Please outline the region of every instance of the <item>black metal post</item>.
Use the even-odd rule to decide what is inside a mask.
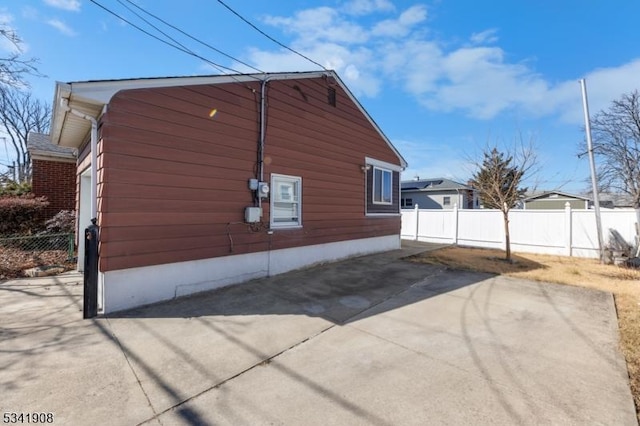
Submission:
[[[99,255],[98,250],[99,232],[99,228],[96,224],[97,220],[94,218],[91,225],[85,229],[85,245],[84,268],[84,292],[83,315],[83,319],[92,318],[97,316],[98,280],[98,261]]]

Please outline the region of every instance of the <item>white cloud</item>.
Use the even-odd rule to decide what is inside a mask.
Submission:
[[[302,54],[318,62],[328,69],[336,70],[341,77],[353,92],[358,96],[362,95],[370,97],[376,96],[380,92],[381,81],[371,68],[365,65],[374,61],[371,50],[365,49],[350,49],[333,43],[317,44],[310,50],[297,50]],[[276,52],[269,52],[253,48],[249,53],[248,62],[257,68],[267,72],[286,71],[318,70],[318,67],[298,55],[283,49]],[[232,68],[245,72],[254,72],[240,64],[234,64]]]
[[[80,11],[81,4],[79,0],[43,0],[48,5],[57,8],[70,11]]]
[[[638,77],[640,73],[640,57],[619,66],[597,69],[581,77],[586,79],[590,114],[592,115],[610,106],[612,101],[618,99],[621,95],[638,89]],[[574,80],[566,81],[553,88],[547,94],[546,93],[549,113],[557,113],[563,122],[575,124],[584,124],[581,89],[578,78]]]
[[[298,12],[291,18],[269,16],[265,18],[265,23],[281,28],[285,31],[295,34],[299,39],[298,43],[306,44],[325,41],[349,44],[362,43],[367,41],[368,36],[365,30],[355,23],[346,20],[342,18],[338,10],[327,7],[318,7],[320,8],[309,9]]]
[[[488,119],[494,117],[501,112],[519,106],[538,101],[547,89],[547,84],[543,79],[521,64],[504,63],[504,51],[495,47],[475,47],[473,48],[460,48],[443,57],[440,63],[442,73],[430,89],[424,90],[419,98],[423,104],[434,110],[448,111],[457,110],[467,111],[468,115],[481,119]]]
[[[509,60],[503,49],[495,44],[498,40],[496,28],[485,29],[471,35],[468,41],[457,46],[445,41],[429,37],[429,28],[424,25],[427,18],[427,7],[417,4],[388,19],[374,19],[374,12],[395,13],[387,0],[354,0],[339,8],[321,7],[298,11],[291,17],[266,17],[265,22],[291,35],[290,44],[293,48],[329,68],[337,71],[356,95],[373,97],[391,81],[429,110],[448,112],[456,111],[481,120],[491,119],[503,113],[512,111],[531,117],[555,116],[566,122],[579,124],[582,116],[578,76],[569,81],[552,82],[536,71],[524,57],[522,61]],[[640,58],[619,66],[596,70],[586,74],[590,89],[590,103],[592,112],[602,109],[621,94],[637,87],[637,77],[640,73]],[[271,51],[251,49],[247,59],[258,68],[268,71],[302,70],[317,69],[315,65],[286,50]],[[364,19],[359,18],[365,14],[370,14]]]
[[[434,42],[419,40],[405,40],[398,42],[390,42],[379,49],[382,63],[381,67],[383,74],[401,84],[406,92],[415,97],[422,94],[435,90],[438,81],[442,73],[442,61],[443,53],[440,47]]]
[[[365,15],[370,14],[376,12],[390,12],[395,10],[395,6],[390,1],[386,0],[353,0],[348,2],[343,7],[343,9],[346,13],[354,15]]]
[[[473,33],[470,38],[470,41],[474,44],[489,44],[497,42],[498,40],[497,34],[498,30],[494,28],[477,33]]]
[[[306,56],[320,63],[327,68],[336,70],[356,95],[373,96],[378,95],[382,82],[380,68],[390,61],[383,61],[381,52],[374,45],[370,44],[372,34],[380,40],[386,39],[385,32],[396,37],[410,32],[412,27],[426,19],[426,8],[422,6],[414,6],[400,13],[396,19],[384,21],[386,27],[373,26],[369,29],[350,19],[338,9],[323,7],[299,11],[291,17],[281,17],[269,16],[265,18],[265,22],[293,35],[292,47]],[[258,68],[266,71],[305,70],[318,68],[314,65],[289,51],[264,51],[252,48],[249,52],[249,60]],[[358,7],[358,11],[371,10],[390,10],[389,4],[381,1],[350,3],[351,7]]]
[[[425,6],[421,5],[415,5],[406,10],[402,12],[398,20],[401,24],[409,27],[424,21],[427,17],[427,10]]]
[[[47,24],[51,26],[59,31],[63,34],[69,36],[75,36],[77,33],[65,23],[57,19],[52,19],[47,21]]]
[[[414,26],[424,21],[427,16],[427,11],[425,7],[420,5],[416,5],[411,7],[400,14],[400,16],[396,19],[390,19],[379,22],[372,28],[372,34],[377,36],[400,37],[406,36]]]
[[[580,89],[577,78],[553,84],[525,64],[506,62],[503,49],[496,47],[462,47],[446,53],[438,43],[425,41],[410,41],[403,44],[390,44],[386,51],[382,68],[386,76],[390,76],[404,85],[404,89],[429,109],[443,112],[458,111],[478,119],[491,119],[504,112],[516,110],[532,117],[555,116],[564,122],[579,125],[583,121]],[[618,98],[621,94],[637,88],[637,77],[640,73],[640,58],[618,66],[595,70],[585,75],[588,84],[590,109],[592,113],[607,107],[613,99]]]

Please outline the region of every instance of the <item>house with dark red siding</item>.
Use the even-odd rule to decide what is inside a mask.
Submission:
[[[112,312],[325,262],[400,247],[400,172],[407,166],[404,159],[333,71],[316,72],[226,75],[57,83],[50,137],[54,144],[78,149],[78,223],[81,230],[95,217],[100,230],[99,249],[99,306],[102,313]]]

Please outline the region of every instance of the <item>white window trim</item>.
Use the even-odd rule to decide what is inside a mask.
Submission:
[[[380,205],[393,205],[393,171],[391,170],[376,166],[374,166],[372,173],[372,197],[371,199],[373,204]],[[384,182],[384,173],[389,173],[390,177],[390,202],[384,201],[375,201],[376,189],[376,180],[375,178],[376,170],[380,170],[383,174],[382,182]],[[381,196],[383,195],[381,192]]]
[[[400,172],[404,169],[400,166],[383,161],[374,159],[369,157],[365,157],[365,163],[368,165],[386,169],[397,172]]]
[[[369,193],[371,196],[371,203],[373,206],[373,180],[370,188],[367,179],[367,174],[364,174],[364,178],[366,191],[363,193],[365,209],[365,217],[397,217],[401,216],[400,202],[398,202],[398,210],[394,212],[384,212],[378,213],[369,211],[368,207],[369,205]],[[400,173],[404,170],[404,167],[400,165],[390,163],[366,156],[364,158],[364,163],[367,170],[375,166]],[[401,192],[401,179],[395,179],[397,187],[396,188],[399,195]],[[392,200],[392,206],[393,204],[393,198]]]
[[[285,175],[272,173],[271,176],[270,212],[270,227],[274,229],[283,229],[302,228],[302,178],[298,176]],[[275,181],[278,180],[294,182],[298,187],[297,216],[299,221],[295,222],[274,222],[274,214],[275,202],[277,202],[277,186]],[[291,203],[295,205],[295,202]]]

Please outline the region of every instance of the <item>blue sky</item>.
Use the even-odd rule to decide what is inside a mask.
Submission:
[[[541,167],[537,176],[528,183],[542,189],[561,189],[570,193],[586,190],[589,170],[586,157],[577,159],[578,145],[583,139],[583,116],[579,78],[587,78],[591,113],[599,111],[623,93],[640,88],[640,26],[636,23],[640,12],[639,1],[518,0],[466,1],[319,0],[283,1],[225,0],[229,6],[276,39],[337,72],[410,164],[403,178],[441,176],[464,181],[471,176],[468,158],[477,158],[488,143],[509,146],[517,136],[534,140]],[[173,49],[145,35],[87,0],[10,0],[0,5],[0,20],[16,29],[25,42],[26,55],[37,57],[43,77],[29,78],[35,96],[50,102],[56,81],[69,81],[220,73],[205,62]],[[270,41],[229,12],[216,0],[136,0],[136,4],[235,58],[265,71],[312,70],[318,67]],[[249,68],[181,36],[178,40],[210,61],[244,72]],[[123,6],[128,0],[95,0],[107,8],[154,32]],[[7,156],[0,148],[0,163]]]

